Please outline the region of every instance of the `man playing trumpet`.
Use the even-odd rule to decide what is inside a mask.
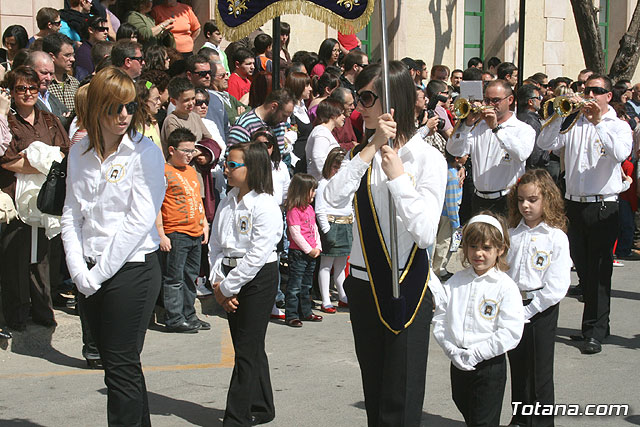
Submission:
[[[470,154],[473,166],[473,178],[475,189],[472,205],[472,210],[474,214],[486,209],[506,216],[507,212],[506,196],[510,188],[525,171],[525,162],[532,152],[535,140],[535,132],[532,127],[517,119],[509,107],[515,100],[510,84],[503,80],[494,80],[486,86],[484,94],[484,108],[479,108],[477,104],[473,105],[465,119],[460,118],[460,124],[447,143],[447,151],[454,156],[460,157],[466,154]]]
[[[609,334],[609,320],[612,266],[613,258],[612,249],[618,233],[618,195],[623,189],[620,163],[629,156],[632,148],[632,133],[628,124],[618,118],[614,110],[608,104],[612,97],[612,82],[607,76],[592,74],[585,83],[584,94],[586,99],[576,95],[569,98],[572,113],[562,120],[548,120],[537,140],[538,146],[546,150],[555,150],[565,146],[566,200],[567,216],[569,220],[568,234],[571,256],[576,268],[584,298],[584,307],[581,334],[570,338],[583,341],[581,351],[586,354],[601,352],[601,343]],[[582,107],[577,113],[572,110]]]

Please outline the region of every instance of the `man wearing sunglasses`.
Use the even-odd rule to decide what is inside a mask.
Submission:
[[[472,210],[474,214],[486,209],[502,215],[507,215],[506,197],[509,189],[525,171],[525,162],[532,152],[535,141],[535,132],[533,128],[517,118],[510,108],[514,101],[513,93],[509,82],[500,79],[488,82],[484,94],[484,105],[481,111],[469,114],[453,133],[446,146],[451,155],[461,157],[470,153],[473,165],[473,180],[475,188],[472,200]]]
[[[135,81],[140,75],[145,62],[142,53],[142,46],[135,42],[128,40],[121,40],[116,42],[111,52],[111,56],[112,64],[125,72]]]
[[[613,262],[613,247],[618,234],[618,195],[623,189],[621,174],[621,164],[632,151],[632,135],[629,125],[618,118],[615,111],[608,104],[612,97],[612,82],[606,75],[591,74],[585,83],[584,94],[587,100],[581,110],[562,120],[553,120],[540,133],[537,142],[541,149],[550,150],[565,148],[566,209],[569,222],[568,235],[572,260],[576,268],[584,299],[581,334],[570,337],[582,342],[582,354],[599,353],[602,349],[601,344],[609,334],[610,293]],[[575,95],[570,101],[577,103],[585,100]]]
[[[28,48],[37,39],[43,38],[48,35],[60,31],[61,21],[59,13],[56,9],[49,7],[43,7],[36,13],[36,21],[39,31],[29,39],[27,46]]]
[[[90,74],[94,72],[94,64],[91,55],[91,49],[96,43],[107,40],[109,28],[106,19],[96,15],[89,19],[86,33],[83,37],[82,45],[76,50],[76,68],[75,77],[80,81]]]

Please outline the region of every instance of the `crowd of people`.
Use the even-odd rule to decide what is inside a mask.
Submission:
[[[339,308],[349,309],[369,425],[419,425],[424,397],[430,323],[436,340],[450,359],[453,399],[468,425],[498,425],[509,360],[513,399],[528,404],[554,404],[553,359],[559,303],[567,293],[585,301],[580,335],[582,354],[599,353],[608,334],[612,267],[640,257],[635,245],[637,200],[636,168],[640,138],[640,87],[583,69],[575,80],[536,73],[519,83],[516,65],[496,59],[471,58],[465,71],[406,57],[389,63],[392,114],[382,111],[382,65],[372,64],[354,34],[323,40],[317,52],[289,52],[290,25],[281,23],[281,52],[273,52],[273,38],[261,31],[221,49],[222,34],[214,21],[200,22],[189,6],[170,0],[156,6],[149,0],[132,1],[126,13],[109,11],[114,1],[69,0],[66,9],[41,8],[35,17],[39,31],[30,38],[21,25],[11,25],[2,33],[0,113],[0,183],[2,206],[0,287],[5,325],[0,340],[25,330],[29,322],[55,328],[54,306],[76,304],[82,328],[82,353],[90,366],[105,369],[109,425],[151,425],[140,358],[146,330],[153,314],[169,333],[195,333],[212,327],[195,312],[196,297],[213,297],[226,310],[236,357],[223,424],[256,425],[276,417],[264,340],[270,318],[297,329],[306,321],[319,322]],[[59,164],[66,170],[63,214],[39,211],[43,184]],[[396,238],[402,283],[400,297],[391,293],[392,268],[387,251]],[[553,425],[553,416],[516,413],[510,425]],[[446,268],[450,257],[461,250],[465,269],[452,275]],[[569,287],[572,265],[580,278],[577,286]],[[202,32],[205,42],[198,50],[193,42]],[[280,76],[273,76],[273,61],[279,61]],[[397,221],[397,234],[392,237],[389,222]],[[393,202],[397,218],[388,217]]]

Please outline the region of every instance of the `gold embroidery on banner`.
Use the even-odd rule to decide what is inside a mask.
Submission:
[[[247,9],[246,3],[247,3],[251,0],[227,0],[227,1],[229,5],[228,10],[229,10],[229,14],[234,15],[237,17]]]
[[[359,6],[359,0],[337,0],[337,5],[343,6],[347,9],[351,11],[352,10],[354,6]]]

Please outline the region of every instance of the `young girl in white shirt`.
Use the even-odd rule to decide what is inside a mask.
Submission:
[[[266,423],[274,419],[275,413],[267,356],[265,350],[265,338],[271,309],[275,299],[278,282],[278,267],[276,247],[282,236],[282,223],[279,206],[272,195],[273,188],[270,158],[264,144],[259,142],[233,144],[230,148],[224,165],[229,186],[233,187],[217,208],[209,244],[211,272],[211,279],[216,300],[228,312],[228,321],[235,353],[235,365],[229,387],[223,425],[252,425]]]
[[[560,192],[548,172],[541,169],[534,169],[526,172],[509,193],[509,230],[512,246],[507,258],[510,268],[508,272],[520,289],[526,322],[522,339],[516,348],[509,352],[511,376],[512,402],[515,413],[510,424],[523,426],[534,425],[554,426],[553,415],[522,415],[522,405],[554,405],[554,387],[553,380],[554,346],[560,301],[565,295],[570,284],[571,261],[568,238],[565,232],[568,223],[564,213],[564,205]]]
[[[503,221],[486,210],[479,215],[473,217],[463,229],[463,265],[469,267],[455,274],[440,288],[434,291],[437,307],[433,322],[433,335],[452,362],[450,373],[453,399],[468,425],[498,426],[506,380],[506,352],[516,347],[522,335],[524,320],[523,309],[517,286],[504,271],[508,269],[506,254],[509,248],[509,237]]]

